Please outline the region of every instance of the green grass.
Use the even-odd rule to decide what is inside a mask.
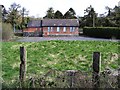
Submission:
[[[118,50],[118,46],[119,46],[118,42],[102,41],[44,41],[36,43],[32,42],[30,43],[22,42],[3,42],[2,45],[2,75],[4,80],[7,81],[11,81],[19,77],[19,72],[20,58],[19,54],[20,54],[19,50],[20,46],[25,46],[27,50],[27,77],[30,76],[45,74],[48,70],[53,69],[62,71],[63,70],[67,70],[71,69],[84,71],[87,72],[92,72],[92,53],[96,51],[102,52],[101,53],[101,70],[103,71],[104,69],[110,67],[108,68],[114,69],[118,68],[118,54],[119,54]]]

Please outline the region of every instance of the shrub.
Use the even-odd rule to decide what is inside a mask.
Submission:
[[[97,37],[100,38],[98,37],[105,38],[120,38],[120,28],[116,27],[94,27],[96,28],[92,27],[86,27],[84,28],[83,29],[83,34],[87,36],[96,37]]]
[[[23,33],[14,33],[15,37],[16,36],[22,37],[23,35]]]
[[[48,72],[43,75],[42,74],[40,75],[35,76],[33,73],[33,75],[29,75],[24,82],[20,82],[20,80],[16,78],[11,81],[6,81],[8,82],[3,81],[2,84],[2,88],[4,89],[13,88],[17,89],[18,88],[71,88],[72,85],[72,88],[93,88],[93,85],[96,84],[92,82],[93,78],[92,80],[92,71],[91,74],[86,72],[77,71],[71,76],[70,72],[68,75],[68,71],[63,71],[49,70]],[[118,83],[117,78],[118,76],[111,75],[109,74],[105,71],[101,73],[100,74],[100,78],[99,76],[100,80],[99,82],[100,86],[99,85],[98,90],[102,88],[106,90],[108,89],[109,90],[109,88],[113,89],[113,90],[118,88]]]
[[[2,26],[2,39],[5,40],[9,40],[13,37],[14,33],[13,35],[13,30],[11,24],[5,23],[3,23]]]

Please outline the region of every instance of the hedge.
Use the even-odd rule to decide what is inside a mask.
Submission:
[[[5,41],[9,40],[14,36],[13,32],[13,28],[12,28],[11,24],[7,23],[2,23],[2,40],[6,40]]]
[[[120,39],[120,28],[118,27],[94,27],[96,28],[92,27],[84,27],[83,30],[83,34],[87,36],[93,37],[104,38],[115,38]]]
[[[16,36],[22,37],[23,35],[23,33],[14,33],[15,37]]]

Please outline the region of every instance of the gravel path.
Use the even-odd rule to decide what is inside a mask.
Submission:
[[[63,40],[67,41],[78,40],[83,41],[84,40],[88,40],[86,41],[90,40],[101,41],[114,41],[115,42],[120,41],[120,40],[112,39],[107,39],[97,38],[83,37],[24,37],[16,41],[21,42],[36,42],[43,41],[56,40]]]

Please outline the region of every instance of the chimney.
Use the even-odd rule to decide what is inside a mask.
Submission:
[[[43,20],[41,18],[40,26],[42,29]]]

